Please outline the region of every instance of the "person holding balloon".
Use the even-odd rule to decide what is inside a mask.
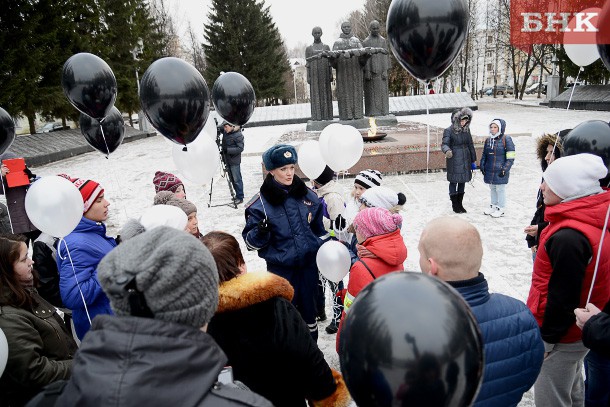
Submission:
[[[591,303],[601,309],[610,298],[610,286],[606,283],[610,277],[610,246],[606,221],[610,203],[610,192],[600,187],[600,180],[607,176],[608,170],[600,156],[584,153],[557,158],[544,173],[541,189],[546,206],[545,217],[549,224],[540,235],[539,247],[534,263],[531,286],[527,301],[528,306],[536,318],[540,327],[545,349],[545,357],[541,372],[534,386],[536,407],[567,406],[582,403],[584,396],[583,388],[582,363],[588,351],[582,342],[582,333],[576,324],[572,311]]]
[[[259,256],[265,260],[269,271],[287,279],[295,289],[293,303],[307,324],[311,335],[316,341],[318,336],[316,296],[318,281],[318,268],[313,260],[319,248],[330,236],[323,225],[323,209],[317,196],[295,173],[295,165],[298,161],[296,149],[292,145],[278,144],[265,151],[262,158],[265,168],[269,171],[258,193],[247,203],[245,213],[246,223],[242,235],[249,250],[257,250]]]
[[[377,278],[386,274],[404,269],[403,264],[407,257],[407,249],[401,235],[402,215],[394,214],[384,208],[366,208],[358,213],[354,219],[353,225],[358,243],[375,256],[371,258],[359,258],[352,266],[349,271],[350,275],[347,290],[344,297],[344,309],[339,330],[336,341],[339,350],[339,336],[344,319],[355,299],[362,289]]]
[[[331,369],[298,312],[290,302],[294,295],[294,289],[286,279],[270,272],[247,272],[247,267],[237,240],[229,233],[214,231],[205,235],[201,240],[210,251],[217,265],[220,283],[218,307],[209,324],[207,331],[227,355],[229,365],[233,368],[234,378],[269,400],[277,407],[306,406],[306,399],[311,400],[313,406],[347,406],[350,397],[340,373]],[[285,366],[290,366],[291,373],[286,375]]]
[[[106,235],[106,227],[103,222],[108,218],[108,208],[110,203],[106,200],[103,187],[97,181],[84,179],[73,179],[73,184],[79,191],[82,197],[84,205],[82,219],[73,231],[65,237],[58,247],[57,263],[60,275],[60,292],[64,305],[73,311],[73,320],[76,333],[81,340],[90,328],[92,319],[99,314],[112,314],[108,297],[103,291],[97,277],[97,266],[101,259],[117,245],[116,240]]]
[[[473,114],[471,109],[467,108],[454,110],[451,117],[452,125],[444,130],[443,134],[441,150],[445,154],[447,167],[447,179],[449,182],[449,194],[452,204],[452,208],[455,213],[466,213],[466,209],[463,206],[463,200],[465,192],[465,183],[472,179],[472,171],[476,166],[476,153],[469,127]]]
[[[69,378],[72,371],[72,358],[77,350],[77,346],[69,330],[53,305],[42,298],[36,290],[37,276],[33,268],[34,262],[29,258],[25,238],[19,235],[2,235],[0,239],[0,328],[5,334],[9,350],[6,368],[0,379],[0,394],[2,394],[2,405],[13,406],[22,405],[37,394],[44,386],[55,381]]]
[[[244,149],[244,137],[240,129],[240,126],[237,126],[225,121],[222,125],[223,134],[221,147],[225,162],[229,170],[231,182],[235,191],[235,204],[241,204],[244,198],[243,183],[240,166],[241,162],[241,155]]]

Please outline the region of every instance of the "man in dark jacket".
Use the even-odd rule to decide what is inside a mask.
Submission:
[[[610,405],[610,300],[602,311],[593,304],[589,303],[585,308],[578,308],[574,310],[577,326],[582,329],[583,333],[582,337],[583,343],[590,350],[585,359],[585,372],[587,377],[585,387],[585,404],[588,406],[606,406]]]
[[[249,250],[257,250],[259,256],[265,260],[269,271],[287,279],[296,291],[292,302],[308,325],[312,337],[317,340],[318,332],[316,317],[318,313],[315,299],[318,285],[318,271],[315,259],[318,249],[330,236],[323,226],[323,209],[317,194],[308,188],[302,180],[294,174],[297,155],[293,146],[280,144],[272,147],[263,154],[264,165],[269,171],[258,194],[246,204],[246,225],[242,231],[242,235]]]
[[[523,395],[535,382],[542,364],[544,351],[539,329],[533,316],[526,306],[520,301],[511,297],[495,293],[489,294],[487,281],[479,270],[481,266],[483,251],[480,235],[476,228],[466,221],[452,217],[443,217],[430,221],[422,233],[419,244],[421,270],[446,282],[458,291],[468,303],[479,325],[483,337],[485,360],[484,375],[480,390],[474,403],[475,407],[517,406]]]
[[[582,332],[576,325],[573,312],[574,308],[583,308],[589,301],[601,309],[610,298],[610,286],[606,283],[610,277],[610,249],[608,231],[604,229],[604,222],[610,199],[610,193],[601,189],[599,181],[607,175],[607,169],[599,156],[588,154],[577,154],[556,159],[544,173],[541,189],[546,206],[545,217],[549,224],[540,235],[538,251],[535,259],[530,290],[527,302],[541,329],[546,355],[540,375],[535,385],[535,399],[537,407],[548,407],[582,405],[584,397],[582,363],[588,351],[582,342]],[[600,251],[600,238],[605,234],[605,243]]]
[[[93,326],[83,341],[73,364],[73,375],[56,401],[56,405],[175,406],[272,406],[268,401],[243,387],[238,387],[231,379],[225,380],[219,376],[227,362],[226,356],[205,330],[218,305],[218,273],[213,257],[199,240],[185,232],[164,226],[159,226],[125,241],[103,259],[98,266],[99,281],[111,300],[111,305],[116,316],[100,316],[93,321]]]
[[[242,177],[240,168],[241,160],[241,155],[244,149],[244,138],[239,126],[233,125],[225,121],[222,125],[223,129],[222,146],[223,155],[231,176],[231,181],[236,194],[235,199],[235,203],[238,204],[242,203],[244,198],[243,185]]]

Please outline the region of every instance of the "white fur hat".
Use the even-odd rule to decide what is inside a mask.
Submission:
[[[601,192],[599,181],[607,175],[608,171],[601,157],[591,154],[584,153],[559,158],[549,165],[543,176],[544,180],[549,188],[558,196],[564,200],[569,200]]]

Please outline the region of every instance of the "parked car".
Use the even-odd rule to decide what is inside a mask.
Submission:
[[[514,91],[513,87],[509,85],[497,85],[496,88],[496,95],[503,95],[507,94],[511,95],[515,92]],[[493,95],[494,87],[492,87],[485,93],[488,97],[489,96]]]
[[[533,94],[537,93],[539,88],[540,88],[541,94],[546,94],[547,86],[547,82],[541,82],[543,83],[536,82],[528,87],[525,91],[526,94]]]
[[[565,87],[566,90],[572,88],[574,86],[582,86],[586,85],[582,82],[571,82],[566,84]]]
[[[489,86],[484,88],[483,88],[479,90],[479,94],[480,96],[485,95],[487,95],[487,91],[488,93],[491,89],[491,92],[493,92],[493,86]]]
[[[60,123],[56,122],[52,123],[47,123],[37,130],[37,133],[44,133],[57,131],[64,130],[68,130],[70,126],[64,126]]]

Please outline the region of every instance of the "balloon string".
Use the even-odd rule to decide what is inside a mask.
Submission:
[[[607,234],[608,230],[607,230],[610,213],[610,205],[609,203],[605,219],[604,226],[602,230],[602,234],[600,239],[596,261],[593,275],[591,285],[585,305],[589,303],[592,293],[594,286],[599,265],[603,244],[605,235]]]
[[[14,231],[11,218],[8,199],[6,199],[6,204],[7,213],[11,229],[11,233],[14,234]],[[2,175],[1,170],[0,173],[0,181],[2,184],[3,189],[5,197],[6,198],[7,194],[8,185],[4,183],[4,179],[5,179]]]
[[[426,109],[426,126],[427,132],[426,163],[426,180],[425,207],[428,207],[429,191],[429,176],[430,154],[430,124],[429,122],[430,118],[429,107],[427,97],[424,97],[424,102]],[[424,92],[428,92],[428,85],[429,81],[423,81],[426,91]],[[431,213],[427,210],[427,217],[428,219]]]
[[[60,248],[62,242],[63,242],[67,252],[67,257],[69,260],[73,271],[73,275],[81,297],[89,323],[91,324],[91,319],[86,302],[77,277],[72,259],[69,251],[68,246],[63,237],[59,241],[58,245],[58,249]],[[58,250],[59,259],[65,260],[66,258],[61,256],[60,250]]]
[[[107,150],[106,159],[109,159],[109,155],[110,153],[109,148],[106,141],[102,124],[102,122],[105,118],[100,121],[100,128],[102,137]]]
[[[573,84],[566,110],[570,110],[569,109],[576,85],[578,82],[578,78],[580,74],[581,71],[584,71],[584,67],[580,67],[580,68],[578,71],[574,84]]]

